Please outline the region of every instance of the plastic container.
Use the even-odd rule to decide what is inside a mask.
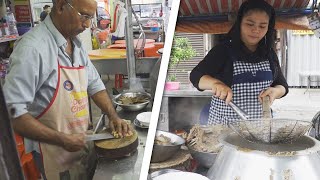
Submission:
[[[160,30],[160,27],[151,27],[150,30],[154,32],[156,32]]]
[[[166,91],[177,90],[180,88],[180,82],[166,82],[165,85],[165,89]]]
[[[7,17],[7,22],[9,30],[9,34],[12,35],[18,35],[18,29],[17,31],[16,21],[14,15],[10,10],[10,8],[7,8],[7,14],[6,19]]]

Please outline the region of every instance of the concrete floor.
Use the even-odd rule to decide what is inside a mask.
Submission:
[[[306,89],[290,88],[288,93],[285,97],[275,101],[272,106],[272,109],[275,111],[274,116],[280,118],[287,118],[294,119],[311,121],[315,114],[320,111],[320,89],[309,89],[306,93]]]

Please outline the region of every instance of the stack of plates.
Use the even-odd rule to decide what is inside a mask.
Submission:
[[[137,115],[135,121],[134,119],[134,124],[139,127],[142,128],[148,128],[150,123],[151,117],[151,113],[153,112],[144,112],[142,113],[141,113]]]

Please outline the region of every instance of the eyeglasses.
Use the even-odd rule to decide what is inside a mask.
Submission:
[[[92,21],[91,20],[95,17],[94,16],[86,15],[87,14],[82,14],[77,10],[68,2],[66,1],[69,6],[76,11],[79,16],[80,16],[80,20],[84,22],[88,20]]]

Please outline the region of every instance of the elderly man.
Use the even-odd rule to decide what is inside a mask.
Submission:
[[[86,52],[77,35],[89,27],[96,10],[98,4],[93,0],[56,0],[48,17],[39,25],[26,34],[18,41],[10,58],[11,62],[11,68],[6,80],[4,87],[5,98],[12,116],[14,118],[12,122],[15,132],[26,138],[31,139],[33,143],[26,143],[26,152],[34,151],[41,152],[46,177],[50,180],[65,179],[87,179],[86,168],[88,161],[89,146],[85,141],[85,134],[88,128],[89,115],[88,106],[88,94],[101,110],[107,113],[111,129],[116,129],[121,136],[132,133],[126,122],[119,118],[96,70],[90,61]]]

